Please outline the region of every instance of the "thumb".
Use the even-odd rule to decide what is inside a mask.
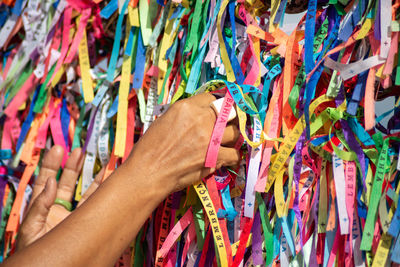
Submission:
[[[40,217],[40,219],[44,219],[44,223],[45,222],[50,209],[52,205],[53,205],[56,198],[57,188],[57,183],[54,177],[49,177],[46,182],[44,190],[42,191],[32,205],[31,209],[28,213],[25,221],[32,220],[32,222],[38,222]]]
[[[39,238],[45,233],[45,224],[51,207],[54,203],[56,197],[57,187],[57,183],[54,177],[50,177],[46,182],[44,189],[34,201],[24,220],[22,224],[19,232],[19,236],[17,246],[17,250],[18,250],[32,243]]]

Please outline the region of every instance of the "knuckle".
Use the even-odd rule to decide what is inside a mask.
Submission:
[[[171,109],[171,115],[175,117],[177,120],[188,121],[192,123],[196,118],[192,109],[194,108],[192,107],[191,107],[190,103],[184,100],[182,100],[173,104],[170,109]]]
[[[179,112],[188,111],[190,108],[190,103],[189,105],[188,101],[184,100],[179,100],[181,101],[178,101],[171,106],[171,108],[172,108]]]
[[[205,127],[199,127],[197,130],[199,141],[201,141],[201,143],[208,143],[210,141],[211,135],[211,129],[209,129]],[[201,123],[198,125],[202,125]]]
[[[65,193],[69,193],[69,192],[73,191],[74,187],[73,185],[64,184],[60,184],[58,187],[58,191]]]
[[[33,228],[32,230],[27,223],[23,223],[20,228],[19,231],[19,235],[18,242],[22,243],[20,245],[25,243],[28,241],[25,239],[29,239],[30,234],[33,232]]]
[[[199,133],[198,137],[199,141],[199,143],[203,145],[203,144],[206,145],[210,142],[209,141],[210,138],[204,134],[200,133]]]
[[[216,164],[216,169],[221,169],[223,165],[223,162],[219,160],[218,160]]]

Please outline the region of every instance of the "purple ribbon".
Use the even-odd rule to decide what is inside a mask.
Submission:
[[[259,211],[257,211],[254,218],[252,229],[252,234],[253,232],[252,239],[252,253],[253,261],[254,265],[263,265],[264,263],[263,255],[262,250],[262,243],[261,224],[260,215]]]

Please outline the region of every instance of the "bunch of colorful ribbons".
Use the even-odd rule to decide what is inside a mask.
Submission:
[[[214,91],[224,99],[207,153],[206,167],[214,167],[223,132],[230,109],[236,108],[241,134],[237,147],[241,150],[243,161],[237,169],[224,168],[190,188],[169,196],[154,212],[120,260],[117,266],[334,266],[381,266],[400,263],[399,153],[400,135],[400,58],[398,54],[400,23],[400,0],[331,0],[327,2],[310,1],[302,19],[289,35],[282,30],[286,8],[294,6],[286,0],[272,0],[270,4],[256,0],[174,0],[170,1],[154,0],[0,0],[0,80],[1,148],[0,153],[1,245],[3,259],[12,253],[21,218],[30,196],[45,148],[57,143],[65,148],[64,162],[73,148],[82,147],[86,157],[74,198],[78,201],[102,165],[106,167],[104,179],[125,160],[135,143],[155,119],[177,100],[205,91]],[[389,97],[389,103],[380,117],[375,115],[375,101]]]

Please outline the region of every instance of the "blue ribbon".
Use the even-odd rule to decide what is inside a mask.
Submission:
[[[390,226],[388,230],[388,232],[392,237],[396,237],[399,235],[400,231],[400,199],[399,197],[397,204],[397,208],[394,215],[393,214],[392,220]],[[383,221],[382,223],[384,223]]]
[[[107,71],[107,75],[106,80],[110,82],[113,82],[114,78],[114,74],[118,57],[120,48],[121,40],[122,25],[124,17],[125,12],[128,6],[129,0],[125,0],[125,1],[121,10],[121,12],[118,17],[116,30],[115,35],[112,52],[110,60]]]
[[[117,95],[112,104],[107,113],[107,118],[109,119],[111,118],[117,113],[118,109],[118,102],[119,96]]]
[[[19,137],[17,141],[16,147],[16,151],[19,151],[30,129],[32,121],[33,121],[35,114],[33,110],[35,105],[33,104],[36,102],[39,91],[41,87],[41,85],[38,85],[36,89],[33,96],[28,114],[25,120],[22,125],[21,130]]]
[[[96,94],[92,102],[93,106],[98,106],[103,98],[105,93],[107,92],[109,88],[107,84],[107,81],[110,85],[112,83],[114,79],[114,75],[117,63],[117,60],[119,55],[121,35],[122,29],[122,25],[125,11],[126,11],[129,1],[130,0],[125,0],[125,1],[118,18],[113,47],[111,57],[108,66],[106,80],[106,84],[102,84]]]
[[[185,92],[192,95],[197,87],[197,84],[201,74],[200,70],[203,64],[203,60],[205,55],[207,45],[209,41],[209,38],[208,38],[200,49],[200,50],[195,59],[192,66],[185,90]],[[218,12],[214,12],[212,19],[209,19],[204,30],[201,40],[203,40],[210,27],[214,24],[217,17]],[[181,48],[181,55],[183,52],[184,47],[184,43],[186,36],[184,34],[185,38],[182,38],[180,46]],[[218,0],[216,3],[215,10],[218,10],[221,4],[221,0]]]
[[[23,0],[16,0],[16,1],[13,8],[12,9],[12,13],[16,15],[16,16],[20,16],[22,12],[22,6]]]
[[[306,74],[310,73],[314,67],[315,66],[315,62],[313,60],[313,43],[315,32],[316,11],[317,7],[317,0],[310,0],[308,3],[308,9],[306,17],[305,32],[305,56],[304,60],[305,64],[305,68]]]
[[[306,124],[306,137],[308,141],[310,138],[310,122],[309,107],[311,103],[311,100],[314,99],[316,86],[324,69],[324,65],[320,64],[315,72],[314,72],[309,81],[306,85],[305,92],[305,98],[304,113]]]
[[[347,109],[347,113],[354,116],[356,115],[359,104],[359,103],[362,99],[364,97],[365,87],[369,71],[369,70],[362,72],[358,77],[357,82],[353,91],[352,97],[348,103]]]
[[[135,70],[132,86],[133,88],[138,89],[142,87],[144,74],[145,64],[145,59],[146,49],[144,46],[141,31],[138,31],[138,41],[136,57]]]
[[[227,218],[229,222],[230,221],[233,221],[235,217],[236,217],[238,213],[234,208],[232,204],[232,202],[230,194],[229,185],[226,186],[226,187],[220,190],[223,204],[224,208],[225,206],[225,210],[223,209],[219,209],[217,213],[218,218]]]
[[[395,262],[396,263],[400,264],[400,235],[399,233],[395,242],[393,249],[391,253],[391,261]],[[399,209],[398,207],[397,210]]]
[[[66,98],[63,98],[60,112],[60,116],[62,131],[66,147],[69,147],[69,132],[68,132],[70,120],[70,114],[67,108],[67,103]]]
[[[276,221],[274,226],[273,241],[274,239],[273,245],[274,243],[273,254],[273,258],[276,258],[280,253],[281,240],[280,236],[282,219],[278,217],[276,217]]]
[[[105,19],[109,19],[112,14],[118,9],[118,0],[112,0],[101,10],[100,15],[101,17]]]
[[[0,152],[0,160],[9,159],[13,158],[12,157],[12,150],[10,149],[1,149]]]

